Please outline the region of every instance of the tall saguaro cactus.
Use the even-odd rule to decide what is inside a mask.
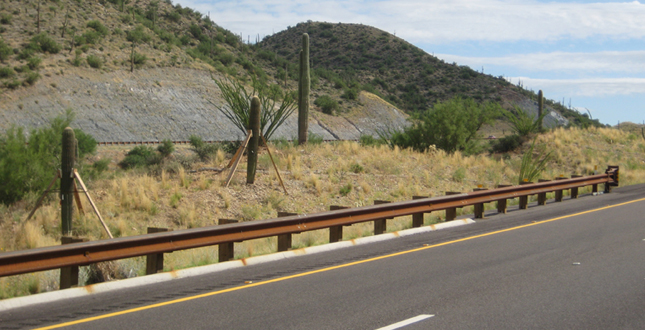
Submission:
[[[73,189],[74,185],[73,170],[76,159],[76,141],[74,132],[69,126],[63,131],[62,138],[61,177],[60,197],[61,201],[61,212],[62,234],[64,236],[70,236],[72,231],[73,197]]]
[[[254,182],[256,171],[258,156],[258,152],[260,137],[260,110],[261,112],[260,100],[257,96],[253,96],[251,101],[251,105],[249,119],[249,128],[252,132],[252,136],[249,142],[248,150],[247,173],[247,184],[253,184]]]
[[[304,33],[302,37],[302,49],[300,53],[299,87],[298,93],[299,97],[298,126],[298,144],[304,144],[307,142],[308,120],[309,105],[310,101],[309,97],[310,91],[310,80],[309,47],[309,37],[307,33]]]
[[[540,121],[538,124],[538,130],[541,131],[542,131],[543,127],[542,126],[542,122],[541,118],[542,118],[544,102],[544,98],[542,90],[539,90],[538,95],[538,118]]]

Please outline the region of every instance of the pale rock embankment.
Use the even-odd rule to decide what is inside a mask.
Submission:
[[[66,68],[64,73],[49,71],[34,86],[21,88],[15,91],[5,91],[0,97],[0,131],[4,131],[13,125],[25,127],[26,131],[48,124],[50,119],[64,113],[67,108],[72,109],[76,116],[72,126],[81,129],[95,137],[98,142],[128,142],[159,141],[165,139],[176,141],[186,141],[192,135],[196,135],[207,141],[235,140],[242,139],[242,134],[218,109],[224,104],[219,89],[213,80],[221,78],[216,73],[212,78],[210,72],[203,70],[176,68],[161,68],[137,70],[133,73],[123,70],[108,72],[78,68]],[[358,139],[362,134],[375,135],[378,130],[408,126],[407,115],[371,93],[362,92],[359,96],[358,105],[336,116],[326,115],[318,111],[310,111],[309,131],[327,140],[342,139]],[[276,133],[273,138],[283,137],[290,140],[297,135],[297,120],[295,112]]]

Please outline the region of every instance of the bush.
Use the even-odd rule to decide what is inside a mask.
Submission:
[[[6,25],[11,24],[12,16],[11,14],[3,13],[1,14],[0,15],[0,24]]]
[[[128,169],[158,164],[161,162],[161,157],[152,147],[146,146],[138,146],[129,151],[126,156],[118,165],[124,169]]]
[[[41,58],[37,57],[30,57],[27,61],[27,66],[32,70],[37,70],[40,65],[42,61]]]
[[[540,124],[543,120],[547,113],[546,110],[542,115],[542,116],[535,119],[517,106],[515,108],[515,114],[512,113],[506,110],[501,111],[509,121],[512,129],[518,136],[525,137],[533,133],[537,133],[540,129]]]
[[[359,138],[359,143],[363,146],[378,146],[382,145],[386,143],[382,138],[377,139],[375,138],[371,135],[361,135]]]
[[[108,35],[109,31],[107,27],[103,25],[100,21],[96,20],[92,20],[87,23],[87,27],[94,29],[97,32],[102,36],[104,36]]]
[[[23,82],[23,85],[27,86],[27,85],[31,86],[35,84],[35,83],[40,77],[40,75],[36,72],[28,72],[25,79]]]
[[[161,143],[157,148],[157,150],[163,157],[167,157],[170,156],[175,149],[174,145],[172,141],[168,139],[164,139]]]
[[[134,63],[136,66],[140,66],[145,64],[147,62],[147,58],[145,54],[136,53],[135,51],[134,56]]]
[[[0,68],[0,78],[7,78],[12,77],[15,73],[15,71],[10,67],[4,67]]]
[[[412,115],[413,125],[405,128],[403,132],[396,132],[391,135],[391,143],[402,148],[412,148],[418,151],[424,151],[433,145],[448,152],[461,151],[472,154],[479,147],[476,143],[477,132],[481,126],[493,120],[497,115],[500,108],[498,104],[486,102],[478,105],[473,99],[462,99],[458,97],[445,102],[436,104],[434,108]]]
[[[101,58],[97,56],[93,55],[89,55],[86,59],[87,63],[93,68],[97,68],[98,69],[102,67],[103,63]]]
[[[314,104],[320,107],[323,113],[328,114],[333,114],[334,111],[338,110],[339,106],[337,101],[333,99],[328,95],[323,95],[319,97],[314,101]]]
[[[126,39],[131,42],[138,43],[142,42],[146,43],[150,41],[151,37],[147,34],[144,32],[144,28],[142,25],[138,25],[135,29],[129,31],[128,30]]]
[[[22,83],[16,80],[12,80],[14,81],[10,81],[4,82],[4,86],[7,88],[11,89],[15,89],[19,87],[21,84]]]
[[[13,50],[3,41],[5,40],[0,39],[0,61],[3,62],[8,59],[13,54]]]
[[[491,151],[495,153],[506,153],[514,150],[521,146],[524,142],[524,138],[514,134],[496,140],[492,146]]]
[[[189,139],[190,143],[193,146],[192,150],[197,154],[201,161],[206,161],[212,158],[217,152],[220,148],[215,144],[210,144],[204,143],[202,139],[198,136],[192,135]]]
[[[55,41],[44,32],[35,36],[31,39],[31,43],[27,47],[43,53],[48,52],[46,53],[56,54],[60,52],[61,48]]]
[[[78,154],[79,158],[83,158],[86,155],[95,153],[97,148],[97,142],[94,137],[90,135],[79,129],[74,129],[75,135],[77,142],[78,150]]]
[[[62,149],[62,131],[69,126],[73,119],[73,113],[68,110],[65,115],[54,118],[51,122],[50,126],[32,130],[27,138],[22,128],[11,127],[0,139],[0,188],[0,203],[10,204],[22,199],[27,193],[41,191],[46,187],[60,166],[60,157]]]
[[[350,100],[356,100],[358,96],[358,92],[357,90],[352,88],[353,89],[348,89],[340,96],[343,98]]]

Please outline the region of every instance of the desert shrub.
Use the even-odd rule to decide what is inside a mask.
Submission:
[[[97,69],[102,67],[103,63],[101,58],[97,56],[93,55],[88,55],[90,56],[87,56],[86,60],[89,66],[93,68],[97,68]]]
[[[105,171],[109,168],[109,164],[111,163],[111,159],[107,158],[96,161],[92,164],[92,168],[99,174]]]
[[[500,108],[498,104],[487,102],[480,104],[471,99],[464,99],[457,97],[445,102],[437,103],[433,108],[422,112],[416,113],[411,117],[413,122],[411,126],[407,127],[401,132],[394,132],[390,138],[392,143],[402,148],[412,148],[418,151],[425,151],[433,145],[448,152],[461,151],[468,153],[475,153],[480,146],[476,143],[477,132],[481,126],[493,120],[497,115]]]
[[[192,146],[191,150],[195,152],[202,161],[206,161],[214,157],[219,149],[219,145],[204,143],[202,139],[198,136],[192,135],[189,139],[190,143]]]
[[[107,27],[103,25],[100,21],[96,20],[92,20],[87,23],[87,27],[94,29],[97,32],[102,36],[104,36],[108,35],[109,31]]]
[[[26,47],[36,51],[45,53],[45,52],[53,54],[60,52],[61,46],[53,40],[50,36],[44,32],[37,35],[32,38],[30,44]]]
[[[357,163],[355,163],[350,166],[350,171],[354,173],[360,173],[364,172],[364,170],[363,166]]]
[[[497,153],[506,153],[514,150],[521,146],[524,142],[524,138],[518,135],[514,134],[496,140],[492,145],[491,151]]]
[[[145,64],[147,61],[147,56],[144,54],[137,53],[135,52],[133,56],[134,56],[134,63],[136,66],[140,66]]]
[[[158,164],[160,163],[162,159],[161,155],[156,152],[152,147],[148,146],[137,146],[128,152],[126,156],[118,165],[124,169],[128,169]]]
[[[168,139],[164,139],[161,143],[157,148],[157,150],[163,157],[167,157],[174,152],[175,148],[173,143],[172,141]]]
[[[528,150],[523,155],[519,170],[518,183],[527,182],[532,182],[539,178],[540,175],[546,168],[547,163],[553,158],[551,151],[547,151],[543,145],[536,150],[536,141],[534,140]]]
[[[4,13],[0,14],[0,24],[7,25],[11,24],[12,16],[12,15],[7,13]]]
[[[0,39],[0,62],[4,62],[6,60],[13,54],[13,50],[3,41],[5,40]]]
[[[361,135],[359,138],[359,143],[363,146],[379,146],[384,144],[387,142],[382,138],[375,138],[371,135]]]
[[[135,29],[129,30],[127,33],[126,39],[131,42],[139,43],[143,42],[146,43],[150,41],[151,39],[150,35],[146,34],[142,25],[138,25]]]
[[[78,150],[78,154],[79,158],[83,158],[86,155],[95,153],[97,148],[97,142],[92,135],[86,133],[80,129],[74,129],[75,135],[77,142]]]
[[[320,135],[312,133],[309,133],[308,136],[308,144],[315,145],[323,144],[324,140],[322,135]]]
[[[540,128],[540,124],[546,115],[547,114],[546,110],[541,116],[534,119],[533,116],[528,114],[517,106],[515,108],[515,113],[512,113],[506,110],[502,110],[502,112],[509,121],[512,129],[518,136],[525,137],[533,133],[537,133]]]
[[[12,67],[3,67],[1,68],[0,69],[0,78],[8,78],[14,76],[15,72]]]
[[[40,79],[40,74],[39,74],[36,72],[28,72],[23,83],[25,85],[30,85],[28,86],[34,85],[37,80]]]
[[[351,89],[346,89],[344,93],[340,96],[343,98],[350,100],[356,100],[358,96],[358,90],[353,88],[349,88]]]
[[[7,88],[11,89],[15,89],[19,87],[21,84],[21,82],[16,80],[14,80],[10,81],[4,82],[4,86]]]
[[[37,57],[33,56],[35,57],[30,57],[27,61],[27,65],[31,70],[35,70],[38,69],[42,61],[41,58]]]
[[[102,36],[99,32],[95,31],[88,31],[84,33],[83,33],[81,37],[84,41],[84,43],[91,44],[95,44],[99,42],[102,37]]]
[[[353,187],[351,183],[347,183],[346,185],[342,186],[339,190],[340,195],[345,196],[346,196],[352,191]]]
[[[319,97],[314,101],[314,104],[320,107],[323,113],[329,114],[333,114],[334,111],[338,110],[339,106],[337,101],[333,99],[328,95],[323,95]]]
[[[69,109],[64,116],[59,116],[50,121],[50,126],[32,130],[27,138],[23,128],[12,127],[6,131],[4,135],[0,137],[0,183],[0,203],[10,204],[20,200],[29,192],[42,191],[54,176],[60,165],[60,156],[62,149],[62,134],[64,129],[70,125],[74,116]],[[79,140],[79,154],[86,153],[86,144],[81,144]]]

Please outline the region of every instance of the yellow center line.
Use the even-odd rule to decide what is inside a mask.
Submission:
[[[73,325],[80,324],[113,317],[165,306],[221,294],[278,282],[347,267],[416,252],[437,247],[453,244],[478,238],[494,235],[519,229],[564,219],[596,212],[638,202],[645,201],[645,198],[640,199],[577,213],[563,216],[519,226],[482,234],[417,248],[390,254],[344,264],[311,271],[250,284],[242,286],[211,292],[150,305],[102,315],[54,325],[35,329],[40,330],[55,329]]]

